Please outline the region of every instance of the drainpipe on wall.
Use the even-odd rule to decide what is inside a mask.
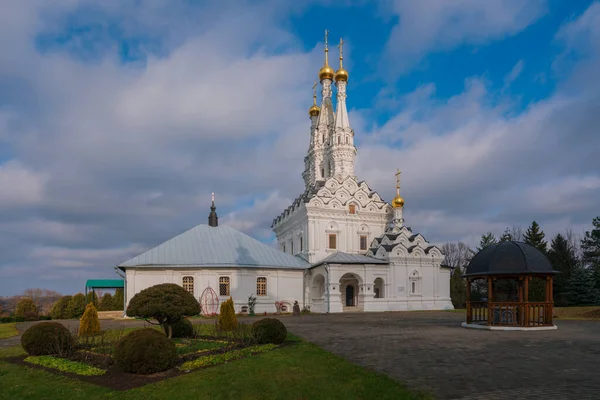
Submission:
[[[327,313],[330,313],[330,300],[329,281],[329,265],[327,264],[326,263],[324,267],[326,271],[326,277],[327,277],[326,281],[327,295]]]
[[[123,294],[124,298],[123,303],[123,317],[127,316],[126,315],[126,311],[127,293],[127,284],[126,275],[122,275],[118,267],[115,266],[114,269],[117,274],[118,275],[124,279],[124,283]]]
[[[306,283],[306,278],[308,271],[308,269],[305,269],[303,275],[303,308],[306,308],[306,290],[305,286],[307,282]]]

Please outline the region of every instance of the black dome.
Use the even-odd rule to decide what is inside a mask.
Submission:
[[[481,250],[473,257],[466,270],[465,276],[498,275],[550,274],[558,273],[553,269],[549,260],[541,251],[530,245],[522,242],[510,241],[506,241],[496,244],[490,245]]]

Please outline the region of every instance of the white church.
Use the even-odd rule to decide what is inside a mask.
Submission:
[[[118,274],[124,277],[126,303],[142,289],[165,282],[180,284],[198,299],[210,287],[221,302],[233,297],[236,312],[247,312],[249,295],[257,296],[256,313],[276,312],[275,302],[282,302],[282,311],[290,311],[295,301],[312,312],[323,313],[453,309],[450,294],[450,269],[442,264],[444,257],[441,251],[405,224],[403,217],[404,200],[400,195],[400,171],[396,175],[396,197],[389,204],[354,175],[355,156],[354,132],[350,125],[346,104],[348,72],[342,67],[344,42],[340,41],[340,67],[336,72],[328,65],[328,46],[325,40],[325,63],[318,73],[321,86],[321,107],[317,105],[315,91],[309,113],[311,122],[309,144],[303,175],[305,190],[286,210],[274,219],[272,224],[280,251],[230,227],[219,226],[213,198],[208,224],[201,224],[115,267]],[[334,81],[336,88],[336,106],[334,111],[332,87]]]

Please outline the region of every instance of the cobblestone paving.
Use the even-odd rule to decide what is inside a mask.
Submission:
[[[290,331],[352,362],[377,370],[406,383],[411,388],[429,390],[439,399],[600,399],[600,321],[557,321],[558,331],[514,332],[482,331],[462,328],[460,324],[464,318],[462,314],[446,312],[410,312],[406,313],[375,313],[339,314],[286,318],[284,322]]]

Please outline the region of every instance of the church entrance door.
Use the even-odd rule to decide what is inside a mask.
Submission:
[[[349,285],[347,286],[346,287],[346,306],[355,306],[354,301],[354,286],[350,285]]]

